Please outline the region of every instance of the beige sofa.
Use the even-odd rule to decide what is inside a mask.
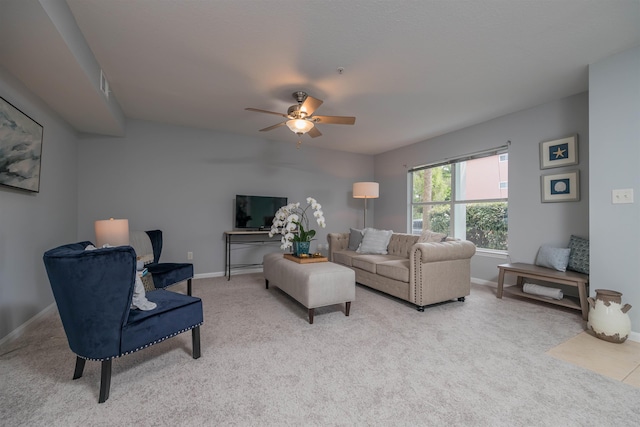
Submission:
[[[362,254],[348,249],[349,233],[329,233],[327,237],[329,244],[329,261],[352,268],[355,272],[357,283],[373,288],[416,305],[419,311],[424,311],[425,306],[453,299],[464,301],[465,296],[470,295],[470,259],[475,254],[476,248],[472,242],[447,238],[444,242],[430,243],[417,243],[420,236],[400,233],[393,233],[387,247],[388,255],[370,254]]]

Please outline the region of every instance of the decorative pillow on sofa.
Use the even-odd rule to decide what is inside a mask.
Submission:
[[[437,242],[442,242],[446,240],[447,236],[446,234],[433,232],[429,230],[424,230],[421,235],[416,242],[420,243]]]
[[[571,235],[570,240],[568,245],[570,252],[567,270],[572,270],[580,273],[589,274],[589,240],[577,236]]]
[[[360,247],[357,252],[365,254],[387,254],[387,248],[393,232],[392,230],[379,230],[371,228],[366,228],[364,231],[364,235]]]
[[[355,229],[351,228],[350,231],[349,241],[348,248],[350,250],[356,251],[359,247],[362,241],[363,237],[363,230]]]
[[[566,271],[569,259],[570,249],[568,248],[558,248],[547,245],[542,245],[539,249],[535,264],[539,266],[550,268],[563,272]]]

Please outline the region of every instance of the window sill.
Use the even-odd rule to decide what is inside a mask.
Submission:
[[[476,255],[489,258],[494,258],[507,260],[509,257],[508,252],[488,249],[477,248],[476,253]]]

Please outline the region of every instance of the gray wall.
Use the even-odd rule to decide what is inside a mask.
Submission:
[[[200,275],[221,274],[224,270],[224,231],[233,229],[233,202],[236,194],[266,195],[288,197],[290,202],[299,202],[306,206],[306,196],[315,197],[323,207],[328,228],[319,229],[315,243],[326,243],[326,234],[331,231],[343,231],[363,220],[361,200],[352,199],[352,182],[373,179],[373,156],[339,152],[302,145],[300,149],[295,149],[295,138],[290,138],[290,142],[277,142],[237,135],[140,121],[128,121],[124,138],[85,136],[79,146],[79,204],[78,239],[94,240],[93,221],[111,217],[129,219],[130,229],[145,230],[158,228],[164,231],[164,246],[161,260],[167,262],[187,262],[187,252],[193,252],[195,273]],[[251,248],[234,252],[234,262],[261,261],[262,249]]]
[[[0,66],[0,95],[43,126],[43,146],[41,170],[40,193],[24,192],[0,186],[0,340],[54,302],[42,260],[43,253],[50,248],[76,239],[77,207],[77,141],[75,133],[19,82]]]
[[[592,65],[589,70],[590,90],[589,96],[590,108],[591,160],[590,165],[591,193],[590,202],[590,268],[591,294],[595,295],[595,289],[612,289],[623,293],[623,301],[636,306],[629,312],[633,331],[640,332],[640,151],[640,47],[609,57]],[[635,202],[631,204],[612,204],[611,190],[633,188]]]
[[[582,93],[533,108],[511,114],[438,137],[375,156],[375,177],[380,183],[380,198],[376,200],[375,218],[377,227],[399,231],[407,229],[409,207],[407,170],[413,167],[503,145],[510,141],[509,152],[509,258],[477,253],[472,260],[472,278],[497,282],[498,264],[506,262],[524,262],[533,263],[538,249],[544,243],[566,248],[571,234],[589,238],[589,127],[588,94]],[[579,168],[581,181],[581,200],[577,202],[555,203],[541,203],[540,192],[540,175]],[[575,166],[543,170],[539,169],[539,143],[575,134],[579,134],[579,164]]]

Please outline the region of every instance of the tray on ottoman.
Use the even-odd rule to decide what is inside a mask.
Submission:
[[[313,263],[324,262],[328,262],[328,258],[326,257],[318,257],[310,256],[306,258],[301,258],[291,254],[284,254],[284,258],[302,264]]]

